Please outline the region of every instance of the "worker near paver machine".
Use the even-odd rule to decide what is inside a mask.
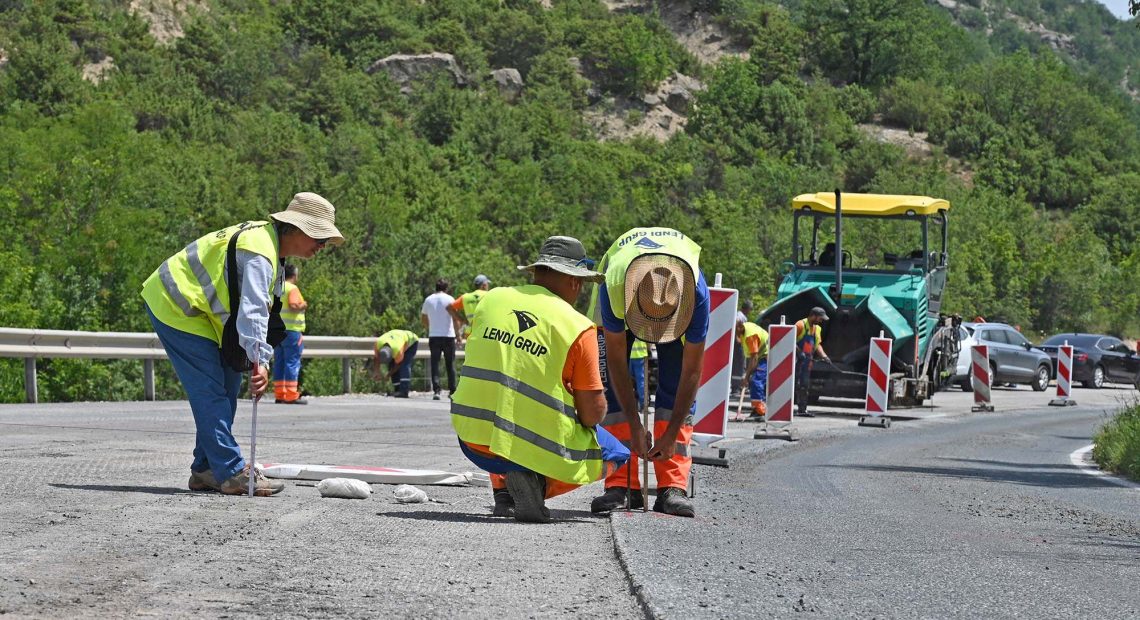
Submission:
[[[631,508],[643,507],[639,481],[625,467],[637,468],[637,457],[653,460],[658,492],[653,510],[671,515],[693,517],[696,511],[686,495],[692,460],[689,452],[694,402],[698,388],[709,321],[709,291],[698,264],[701,247],[681,232],[667,228],[634,228],[619,237],[601,260],[606,280],[595,290],[590,312],[602,324],[609,385],[618,402],[608,404],[605,427],[618,438],[630,442],[632,454],[630,463],[605,479],[605,493],[591,501],[592,512],[609,512],[625,504],[628,496]],[[642,425],[626,362],[635,338],[656,345],[658,376],[652,434]]]
[[[273,370],[275,402],[281,404],[291,404],[304,405],[308,402],[301,397],[299,382],[303,350],[303,333],[306,327],[305,314],[308,305],[297,286],[299,274],[297,266],[293,264],[284,264],[283,306],[281,315],[286,331],[285,340],[275,348]]]
[[[822,346],[822,324],[830,318],[822,307],[813,307],[806,318],[800,320],[795,324],[796,330],[796,356],[797,360],[795,380],[796,393],[795,398],[798,410],[797,414],[806,417],[815,417],[807,409],[810,392],[811,381],[810,377],[814,358],[819,358],[830,363],[830,359],[825,352]]]
[[[457,332],[457,344],[462,345],[469,336],[471,329],[471,320],[483,295],[490,289],[491,282],[486,275],[480,274],[474,279],[475,290],[459,296],[448,308],[448,312],[456,323],[462,327],[461,331]]]
[[[601,274],[590,270],[582,244],[575,238],[556,236],[544,241],[537,260],[518,269],[533,272],[533,284],[489,290],[479,303],[459,385],[451,406],[451,419],[464,454],[479,467],[491,473],[496,516],[512,516],[519,521],[546,522],[551,519],[544,500],[605,477],[629,458],[629,450],[599,425],[606,412],[593,324],[572,307],[586,281],[601,279]]]
[[[767,413],[766,402],[767,359],[769,344],[769,335],[765,329],[754,323],[746,321],[736,324],[736,336],[745,353],[747,361],[744,375],[749,381],[749,391],[753,417],[764,417]]]
[[[277,263],[283,257],[313,258],[327,243],[340,244],[344,239],[335,225],[334,205],[315,193],[297,193],[285,210],[270,215],[272,222],[260,221],[246,222],[203,236],[162,263],[143,284],[142,295],[151,322],[187,395],[197,431],[188,487],[195,491],[215,490],[227,494],[245,494],[250,476],[254,477],[256,496],[272,495],[285,488],[282,482],[269,480],[244,460],[232,431],[243,370],[251,366],[250,391],[255,400],[268,388],[268,365],[279,337],[284,338],[284,329],[271,331],[271,316],[276,312],[270,298],[281,296],[283,286]],[[232,271],[239,282],[231,292]]]
[[[416,333],[408,330],[391,330],[379,336],[374,347],[373,374],[374,379],[379,380],[384,376],[395,386],[394,394],[395,398],[410,398],[411,370],[418,348],[419,337]],[[388,368],[387,375],[381,375],[381,368],[386,364]]]

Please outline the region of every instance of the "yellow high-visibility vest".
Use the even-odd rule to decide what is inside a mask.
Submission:
[[[278,240],[275,227],[269,221],[246,222],[204,235],[165,261],[144,281],[141,294],[154,316],[164,324],[178,330],[208,338],[221,346],[223,326],[229,317],[230,291],[225,278],[227,244],[232,236],[240,230],[246,230],[238,238],[236,248],[265,256],[274,267],[268,290],[271,298],[278,273]]]
[[[465,361],[451,407],[451,422],[461,441],[489,447],[492,453],[540,474],[572,484],[587,484],[600,478],[604,467],[595,429],[581,425],[574,407],[573,393],[563,384],[562,373],[571,347],[582,333],[593,328],[591,322],[563,300],[541,286],[527,285],[518,287],[500,287],[486,293],[479,305],[479,320],[467,344]]]

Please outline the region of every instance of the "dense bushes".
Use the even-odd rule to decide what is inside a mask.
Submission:
[[[1140,482],[1140,403],[1134,402],[1118,411],[1094,436],[1093,460],[1104,470],[1124,475]]]
[[[613,14],[595,0],[557,0],[549,10],[532,1],[217,1],[185,18],[185,36],[171,45],[158,45],[119,3],[0,2],[0,46],[10,58],[0,77],[0,225],[12,233],[0,248],[0,323],[6,326],[98,330],[148,330],[137,293],[142,281],[158,263],[201,233],[282,208],[295,191],[318,190],[333,201],[349,243],[304,265],[301,276],[313,334],[373,335],[394,327],[417,327],[419,304],[437,277],[449,277],[462,292],[477,272],[505,285],[523,281],[516,269],[548,234],[575,234],[596,254],[633,225],[662,224],[684,230],[703,244],[703,267],[763,306],[772,301],[777,266],[788,258],[789,200],[799,193],[832,189],[937,195],[953,201],[951,277],[944,310],[1002,316],[1030,332],[1080,328],[1135,333],[1140,301],[1133,194],[1140,188],[1136,108],[1105,84],[1042,49],[1006,55],[1001,49],[1026,48],[998,35],[1000,46],[954,25],[942,10],[920,2],[719,0],[698,3],[716,14],[752,53],[703,68],[676,42],[654,8]],[[581,118],[590,85],[601,95],[637,98],[676,70],[706,81],[685,131],[667,141],[599,142]],[[135,398],[141,392],[137,364],[54,361],[40,365],[44,399]],[[452,52],[471,79],[469,88],[427,77],[404,96],[388,77],[363,71],[385,54]],[[930,134],[935,154],[926,160],[866,138],[856,125],[877,120]],[[488,69],[518,67],[526,85],[518,101],[508,102],[485,80]],[[22,368],[18,361],[0,361],[0,401],[21,400]],[[310,390],[338,389],[339,368],[316,362],[306,370]],[[110,55],[116,68],[97,86],[80,78],[81,67]],[[852,230],[849,242],[878,247],[884,240]],[[169,373],[160,377],[159,394],[172,397],[178,389]],[[376,388],[357,371],[357,387]]]

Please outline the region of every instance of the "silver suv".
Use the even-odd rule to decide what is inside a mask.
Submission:
[[[965,322],[961,324],[964,331],[958,371],[954,378],[965,389],[970,389],[968,369],[971,352],[969,347],[974,344],[984,344],[989,346],[990,376],[990,385],[1013,384],[1028,384],[1036,391],[1044,391],[1048,387],[1052,373],[1052,361],[1048,354],[1034,346],[1019,332],[1007,324],[986,322],[982,323]]]

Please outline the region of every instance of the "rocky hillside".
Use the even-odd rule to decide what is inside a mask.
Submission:
[[[942,306],[950,312],[1007,319],[1032,334],[1072,329],[1140,333],[1140,204],[1140,116],[1121,84],[1133,89],[1135,33],[1088,2],[1053,0],[893,0],[691,0],[674,2],[574,0],[361,0],[76,2],[72,0],[10,0],[0,4],[0,220],[11,242],[0,245],[0,320],[7,326],[112,331],[148,330],[138,299],[139,285],[157,264],[197,235],[280,209],[296,191],[318,191],[334,202],[347,243],[306,263],[302,272],[312,334],[365,335],[396,327],[416,328],[420,302],[441,276],[463,287],[478,272],[503,285],[522,281],[517,269],[547,234],[574,234],[596,255],[628,228],[649,223],[678,227],[700,242],[705,273],[719,273],[761,308],[772,301],[774,279],[788,253],[789,199],[802,192],[830,190],[937,195],[952,202],[952,282]],[[53,360],[41,367],[41,392],[46,399],[119,398],[137,389],[134,365]],[[848,243],[870,264],[897,242],[889,235],[851,230]],[[339,366],[317,362],[306,367],[306,384],[316,393],[339,386]],[[0,360],[0,400],[20,400],[23,365]],[[172,395],[178,385],[168,376],[158,389]]]

